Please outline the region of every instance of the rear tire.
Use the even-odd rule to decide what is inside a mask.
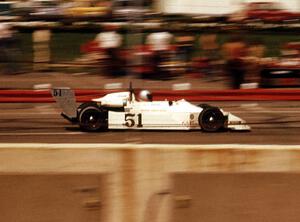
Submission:
[[[212,107],[208,106],[209,107],[205,107],[200,114],[198,120],[199,124],[203,131],[208,132],[214,132],[218,131],[224,127],[225,119],[224,115],[223,114],[220,110],[220,109],[216,107]]]
[[[108,129],[108,112],[102,109],[95,103],[87,103],[81,105],[79,111],[78,116],[79,124],[80,128],[84,131],[92,132],[99,131],[103,131]]]

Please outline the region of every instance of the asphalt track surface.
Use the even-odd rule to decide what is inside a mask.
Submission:
[[[131,131],[117,130],[105,132],[89,133],[81,132],[77,126],[70,124],[60,116],[60,111],[55,104],[5,104],[7,103],[0,104],[0,143],[126,143],[149,144],[275,144],[300,145],[300,102],[215,102],[210,104],[216,105],[246,120],[253,129],[249,132],[227,132],[207,133],[199,131]]]

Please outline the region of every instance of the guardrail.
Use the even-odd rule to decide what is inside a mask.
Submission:
[[[189,101],[300,101],[300,90],[290,89],[284,90],[280,89],[276,90],[272,89],[245,89],[243,90],[180,90],[176,91],[168,90],[157,90],[152,92],[154,100],[174,100],[185,99]],[[49,103],[54,102],[50,90],[0,90],[0,103]],[[78,102],[85,102],[89,101],[94,98],[101,97],[109,93],[116,92],[118,91],[114,90],[86,90],[78,89],[74,91]]]

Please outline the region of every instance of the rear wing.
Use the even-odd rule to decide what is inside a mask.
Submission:
[[[75,95],[74,91],[67,87],[62,87],[64,88],[53,88],[51,91],[51,93],[56,102],[63,111],[62,115],[64,115],[71,119],[76,118],[77,116],[77,107]]]

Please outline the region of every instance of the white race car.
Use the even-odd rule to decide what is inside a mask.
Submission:
[[[183,99],[178,101],[152,101],[152,96],[149,91],[144,90],[140,92],[139,101],[131,88],[129,91],[112,93],[108,94],[103,97],[94,99],[90,102],[83,103],[77,107],[74,92],[68,88],[53,88],[52,95],[63,110],[61,115],[72,123],[78,124],[83,131],[104,131],[110,129],[124,129],[153,130],[202,130],[208,132],[215,132],[223,129],[247,131],[251,129],[244,120],[234,115],[219,108],[205,104],[201,104],[197,106],[188,102]]]

